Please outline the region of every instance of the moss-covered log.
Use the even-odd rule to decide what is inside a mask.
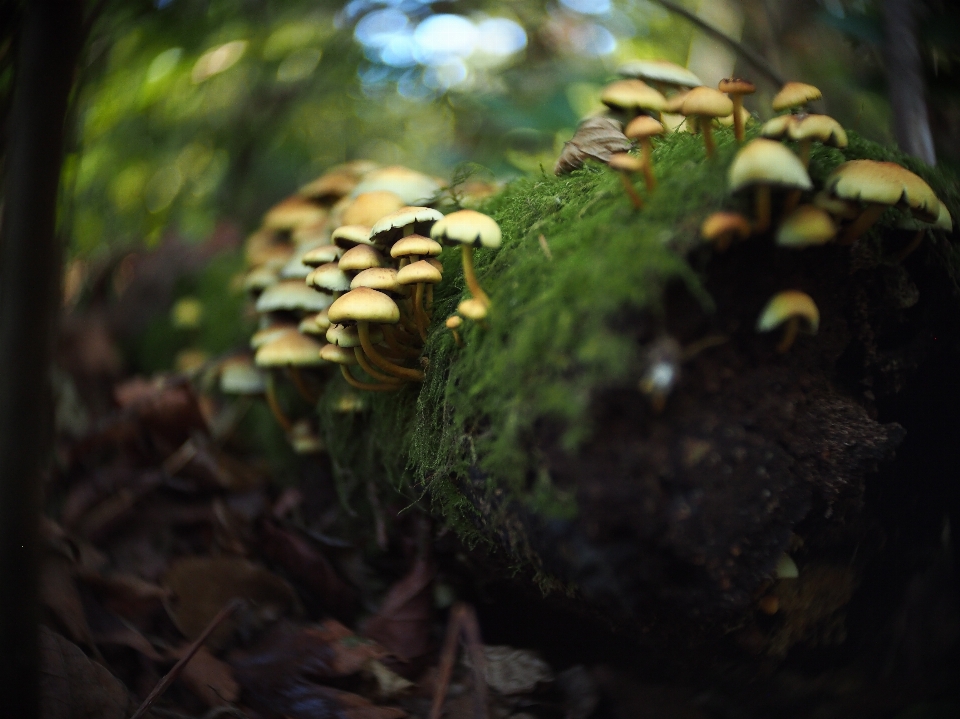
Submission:
[[[501,223],[505,242],[499,253],[479,252],[477,274],[494,302],[484,326],[465,322],[461,349],[442,323],[465,295],[458,253],[444,253],[445,281],[437,288],[434,320],[424,355],[427,380],[393,395],[364,396],[359,406],[344,383],[332,382],[319,406],[335,467],[345,484],[370,476],[384,477],[410,495],[428,498],[433,511],[471,543],[491,549],[506,567],[651,640],[683,638],[682,646],[701,646],[737,627],[749,632],[760,616],[758,600],[775,595],[782,609],[756,635],[766,651],[783,652],[795,641],[832,631],[870,553],[863,520],[864,492],[905,436],[896,410],[919,376],[956,361],[960,303],[957,239],[942,231],[928,231],[923,247],[903,265],[896,256],[911,234],[894,229],[899,216],[893,209],[853,248],[833,244],[801,250],[778,248],[770,236],[755,237],[719,254],[699,238],[699,226],[710,213],[728,208],[750,215],[752,197],[729,195],[725,173],[738,146],[727,130],[718,132],[718,157],[708,162],[699,138],[681,132],[665,139],[653,153],[660,188],[635,212],[613,171],[590,165],[569,176],[518,180],[483,208]],[[777,353],[778,336],[755,332],[756,319],[772,294],[798,288],[813,297],[822,316],[818,335],[801,335],[788,353]],[[960,215],[955,181],[874,144],[852,136],[848,149],[815,148],[809,170],[817,187],[837,164],[852,158],[889,159],[906,165],[928,180],[955,218]],[[800,578],[776,587],[773,569],[785,551],[796,557]]]

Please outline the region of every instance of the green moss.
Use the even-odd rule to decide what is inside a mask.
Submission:
[[[591,437],[587,408],[598,389],[635,384],[643,365],[636,342],[611,328],[611,320],[645,311],[659,314],[664,285],[680,280],[709,312],[713,304],[682,252],[699,243],[699,226],[707,215],[721,208],[735,208],[749,215],[749,197],[732,197],[727,193],[726,170],[737,148],[730,131],[719,131],[717,158],[707,161],[701,138],[684,133],[670,135],[657,145],[653,156],[660,185],[641,212],[633,211],[615,173],[593,164],[565,177],[543,176],[517,180],[482,208],[500,223],[505,241],[499,251],[479,250],[476,259],[478,277],[494,302],[485,328],[466,321],[462,330],[465,347],[458,348],[442,324],[465,295],[458,251],[443,252],[444,278],[435,299],[435,321],[424,353],[430,362],[425,383],[394,394],[365,395],[363,410],[346,416],[335,409],[347,386],[338,378],[331,382],[319,409],[339,477],[348,487],[363,477],[382,477],[413,501],[428,495],[434,511],[472,543],[506,538],[518,556],[530,555],[522,535],[497,526],[497,509],[508,497],[545,518],[575,516],[575,500],[552,486],[533,449],[532,434],[542,422],[559,429],[563,447],[573,450]],[[955,193],[948,178],[854,135],[848,149],[814,148],[810,173],[818,183],[840,162],[855,157],[897,160],[920,172],[948,202],[955,217]],[[482,518],[476,508],[478,496],[487,500]]]

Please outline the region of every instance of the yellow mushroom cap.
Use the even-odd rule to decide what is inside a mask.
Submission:
[[[297,330],[297,325],[291,322],[283,322],[273,323],[259,330],[253,334],[250,340],[250,347],[255,350],[264,344],[273,340],[285,333]]]
[[[256,366],[263,367],[294,366],[317,366],[324,363],[319,354],[322,345],[313,339],[298,332],[288,332],[258,348],[255,357]]]
[[[798,207],[783,220],[776,233],[776,242],[779,246],[798,248],[824,244],[833,239],[837,232],[837,227],[829,213],[822,209],[813,205],[803,205]]]
[[[416,205],[432,198],[440,191],[441,185],[436,179],[412,169],[397,165],[370,171],[354,189],[352,194],[356,196],[362,193],[374,191],[389,191],[402,199],[401,205]]]
[[[847,135],[843,127],[834,119],[826,115],[817,114],[795,115],[795,121],[789,124],[787,131],[791,139],[798,140],[812,139],[833,147],[843,148],[847,147],[848,141]]]
[[[686,116],[721,117],[733,114],[733,102],[728,96],[717,90],[702,86],[693,89],[686,95],[680,111]]]
[[[296,454],[315,454],[323,451],[326,447],[321,437],[315,433],[310,425],[309,421],[304,419],[296,422],[291,429],[288,438],[293,449]]]
[[[477,321],[484,319],[487,315],[488,311],[487,305],[482,301],[475,298],[470,298],[459,303],[457,312],[465,318]]]
[[[371,245],[373,244],[369,237],[370,231],[370,227],[365,225],[341,225],[334,230],[331,235],[331,239],[335,245],[345,250],[360,244]]]
[[[813,101],[821,99],[822,95],[821,91],[814,86],[808,84],[797,82],[788,82],[781,89],[774,98],[772,102],[772,107],[777,112],[788,109],[801,106]]]
[[[350,349],[341,347],[334,344],[326,344],[320,349],[320,358],[331,363],[346,365],[353,365],[358,363],[354,352]]]
[[[399,309],[395,302],[384,293],[368,288],[362,287],[350,291],[338,298],[328,309],[328,315],[332,323],[352,322],[397,323],[400,317]]]
[[[399,240],[391,246],[390,256],[396,259],[413,255],[422,256],[436,256],[440,254],[442,250],[442,245],[432,239],[417,234],[413,234]]]
[[[438,211],[428,207],[406,206],[378,220],[372,227],[370,237],[372,241],[381,245],[389,245],[400,239],[404,228],[412,226],[415,233],[429,232],[430,227],[444,216]]]
[[[331,202],[350,193],[359,180],[354,174],[341,171],[333,171],[326,173],[300,188],[299,195],[320,202]]]
[[[278,270],[267,265],[262,265],[251,270],[244,276],[243,285],[244,290],[251,292],[260,292],[273,285],[279,281],[279,274]]]
[[[266,213],[263,223],[264,227],[271,230],[288,231],[326,219],[327,210],[320,207],[303,197],[297,196],[292,196],[275,205]]]
[[[721,92],[736,95],[746,95],[755,93],[756,89],[755,85],[748,81],[738,78],[721,79],[718,85],[718,90]]]
[[[334,346],[349,349],[360,346],[361,344],[358,330],[355,324],[350,325],[336,324],[332,324],[327,330],[325,334],[325,338],[328,343]]]
[[[329,306],[331,301],[329,296],[310,288],[301,280],[285,280],[266,288],[257,300],[255,307],[256,311],[262,313],[280,311],[294,311],[317,312]]]
[[[745,187],[756,184],[765,184],[807,190],[812,188],[812,183],[807,172],[799,158],[788,148],[777,142],[763,138],[755,139],[743,146],[736,155],[728,171],[728,180],[731,192],[735,192]]]
[[[329,243],[329,227],[328,216],[325,216],[323,220],[319,220],[310,224],[299,226],[292,231],[291,238],[295,244],[300,245],[307,243],[312,243],[313,245]]]
[[[387,293],[398,295],[402,295],[404,291],[402,284],[398,282],[398,271],[393,268],[380,267],[367,269],[360,272],[355,276],[351,282],[351,290],[361,287],[365,287]]]
[[[451,329],[455,329],[459,328],[462,324],[462,318],[457,315],[451,315],[445,322],[446,328]]]
[[[324,293],[345,292],[350,289],[350,282],[351,278],[338,268],[338,263],[327,263],[316,268],[306,277],[306,284],[311,287]]]
[[[317,246],[317,243],[307,243],[298,246],[293,254],[281,268],[279,274],[281,279],[294,279],[303,280],[309,273],[312,267],[303,262],[303,257],[312,249]]]
[[[335,262],[339,259],[343,251],[341,248],[333,244],[326,244],[314,247],[301,256],[301,262],[310,267],[317,267],[323,264]]]
[[[753,117],[745,107],[741,107],[739,113],[741,119],[744,125],[745,126],[753,120]],[[728,127],[734,125],[734,117],[732,113],[729,115],[718,118],[718,121],[720,125]]]
[[[682,109],[683,103],[690,91],[684,91],[671,96],[667,100],[662,111],[669,113],[680,114]]]
[[[296,330],[305,335],[324,335],[326,331],[326,327],[322,328],[317,324],[316,319],[317,315],[308,315],[301,320]]]
[[[251,395],[262,394],[265,390],[265,375],[254,364],[251,356],[245,354],[227,358],[220,363],[219,372],[219,388],[224,394],[243,395]]]
[[[376,267],[382,267],[387,264],[386,260],[380,252],[372,246],[366,245],[357,245],[345,252],[340,258],[337,264],[338,268],[344,272],[357,272]]]
[[[656,135],[664,134],[665,130],[662,124],[652,117],[644,115],[642,115],[635,118],[628,123],[625,129],[624,133],[628,138],[636,140],[647,138]]]
[[[705,239],[712,241],[725,237],[737,237],[742,240],[750,236],[751,228],[750,222],[740,214],[731,212],[716,212],[706,218],[701,227],[701,236]]]
[[[842,219],[855,219],[861,212],[860,206],[856,202],[834,197],[824,190],[821,190],[814,195],[813,200],[813,204],[829,213],[833,216]]]
[[[287,241],[278,239],[271,230],[261,230],[249,236],[245,244],[244,254],[247,265],[253,267],[269,264],[277,269],[288,260],[295,250],[294,245]]]
[[[382,218],[394,212],[404,206],[403,200],[392,192],[379,190],[367,192],[357,195],[349,205],[343,210],[342,221],[343,225],[361,225],[372,226]]]
[[[941,201],[940,207],[935,225],[938,228],[951,232],[953,228],[953,220],[946,206]]]
[[[794,560],[787,553],[783,553],[778,560],[774,570],[774,574],[777,579],[794,579],[799,577],[799,570]]]
[[[448,244],[464,244],[476,247],[498,248],[501,244],[502,238],[500,227],[491,217],[473,210],[460,210],[450,214],[435,223],[431,230],[431,238]]]
[[[442,274],[443,270],[443,264],[438,260],[434,258],[429,258],[425,260],[430,264]]]
[[[826,189],[842,199],[895,206],[900,205],[911,210],[916,217],[934,223],[938,217],[941,203],[929,185],[918,176],[896,163],[867,160],[852,160],[839,165],[828,177],[825,182]]]
[[[423,284],[436,284],[440,282],[442,278],[442,274],[428,260],[422,260],[409,264],[399,270],[396,277],[397,281],[400,285]]]
[[[817,331],[819,324],[819,310],[810,296],[800,291],[790,290],[778,293],[767,304],[758,319],[756,329],[759,333],[774,330],[789,319],[796,317],[805,321],[804,331],[814,335]]]
[[[623,76],[637,78],[649,81],[682,87],[697,87],[704,83],[691,71],[674,63],[664,60],[633,60],[623,64],[617,69],[617,73]]]
[[[638,172],[643,169],[644,164],[641,158],[625,153],[615,153],[610,156],[608,163],[610,168],[620,172]]]
[[[601,102],[610,107],[634,110],[641,109],[655,111],[661,111],[666,101],[665,97],[658,91],[638,79],[628,79],[616,81],[606,86],[601,93]]]
[[[763,138],[780,139],[789,136],[790,128],[796,121],[798,116],[790,114],[776,116],[762,125],[760,133]]]

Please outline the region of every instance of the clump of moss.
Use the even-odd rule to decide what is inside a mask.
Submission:
[[[717,133],[717,157],[707,162],[701,140],[687,133],[671,134],[656,146],[653,159],[661,182],[640,212],[635,211],[623,192],[615,172],[592,164],[564,177],[542,175],[515,181],[481,209],[500,222],[504,243],[498,252],[478,251],[476,270],[493,303],[485,327],[465,321],[462,331],[466,346],[458,348],[443,323],[466,295],[458,253],[444,252],[444,282],[436,289],[434,320],[424,353],[429,362],[425,383],[395,393],[365,396],[363,411],[347,416],[335,410],[346,385],[334,378],[318,408],[340,479],[348,484],[360,477],[383,477],[412,500],[428,495],[434,510],[470,541],[483,541],[498,533],[478,530],[483,521],[475,508],[475,491],[512,499],[543,515],[569,517],[577,512],[572,497],[551,489],[532,448],[532,434],[541,422],[560,429],[561,446],[572,452],[592,435],[588,410],[592,397],[603,388],[635,385],[644,362],[635,339],[613,329],[615,318],[662,311],[663,288],[671,281],[681,281],[709,312],[712,302],[683,253],[699,244],[699,227],[706,216],[722,208],[748,212],[749,198],[729,196],[725,172],[739,147],[730,131]],[[959,216],[947,178],[851,133],[849,147],[842,151],[823,147],[814,149],[809,172],[818,184],[839,163],[856,157],[897,160],[923,176],[946,202],[953,216]]]

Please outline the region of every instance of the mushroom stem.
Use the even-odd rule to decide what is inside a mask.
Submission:
[[[403,380],[393,376],[384,374],[380,372],[370,364],[361,347],[353,347],[355,356],[360,367],[372,378],[386,384],[392,384],[401,383]]]
[[[916,233],[912,240],[897,254],[896,261],[901,264],[909,255],[918,248],[920,244],[925,231],[924,229],[920,229]]]
[[[657,183],[652,166],[652,144],[649,138],[644,138],[640,140],[641,152],[641,157],[643,164],[643,170],[647,191],[652,193],[656,188]]]
[[[782,354],[787,352],[794,342],[797,336],[799,328],[799,317],[790,317],[785,324],[783,336],[780,342],[776,347],[776,351]]]
[[[846,245],[851,245],[875,223],[883,213],[887,206],[879,203],[871,203],[867,207],[847,229],[841,239],[839,244]]]
[[[420,351],[411,347],[406,346],[399,340],[395,329],[389,325],[382,325],[383,334],[388,347],[398,355],[408,357],[415,358],[420,356]]]
[[[623,172],[619,172],[624,189],[631,201],[634,208],[638,210],[643,208],[643,201],[630,179],[627,173]]]
[[[713,158],[715,154],[715,144],[712,135],[711,121],[709,117],[703,117],[700,121],[700,125],[702,129],[707,158]]]
[[[462,261],[464,272],[464,277],[467,285],[472,296],[488,305],[490,304],[490,300],[488,296],[481,287],[475,275],[473,257],[473,247],[464,243],[462,246]]]
[[[361,382],[353,377],[350,373],[346,365],[340,364],[341,372],[345,380],[352,386],[358,389],[368,391],[395,391],[401,388],[403,384],[373,384]]]
[[[462,341],[458,331],[456,329],[452,329],[451,332],[457,347],[462,348],[464,345],[463,341]]]
[[[798,189],[794,189],[788,193],[783,206],[783,216],[787,215],[797,207],[801,198],[802,190]]]
[[[769,185],[760,184],[755,187],[755,206],[756,222],[753,229],[755,233],[762,233],[769,229],[771,218],[771,189]]]
[[[292,429],[293,424],[283,411],[277,400],[275,382],[272,371],[267,370],[266,379],[266,390],[265,395],[268,406],[278,423],[285,433],[289,433]]]
[[[427,331],[426,329],[429,323],[422,306],[423,292],[424,283],[417,283],[414,296],[413,306],[415,322],[422,341],[426,342]]]
[[[317,401],[317,397],[310,391],[305,382],[299,368],[292,366],[289,368],[289,372],[292,382],[300,395],[309,404],[315,404]]]
[[[800,141],[798,151],[798,155],[805,169],[809,168],[810,155],[812,144],[812,138],[806,138]]]
[[[397,377],[408,379],[415,381],[423,381],[424,377],[423,373],[417,370],[400,366],[391,362],[380,354],[370,340],[369,325],[368,321],[360,321],[358,324],[358,331],[361,344],[365,353],[371,362],[383,370]]]
[[[733,122],[735,137],[738,143],[742,143],[744,139],[745,133],[744,124],[742,114],[742,103],[743,105],[742,95],[733,93],[731,97],[733,105]]]

